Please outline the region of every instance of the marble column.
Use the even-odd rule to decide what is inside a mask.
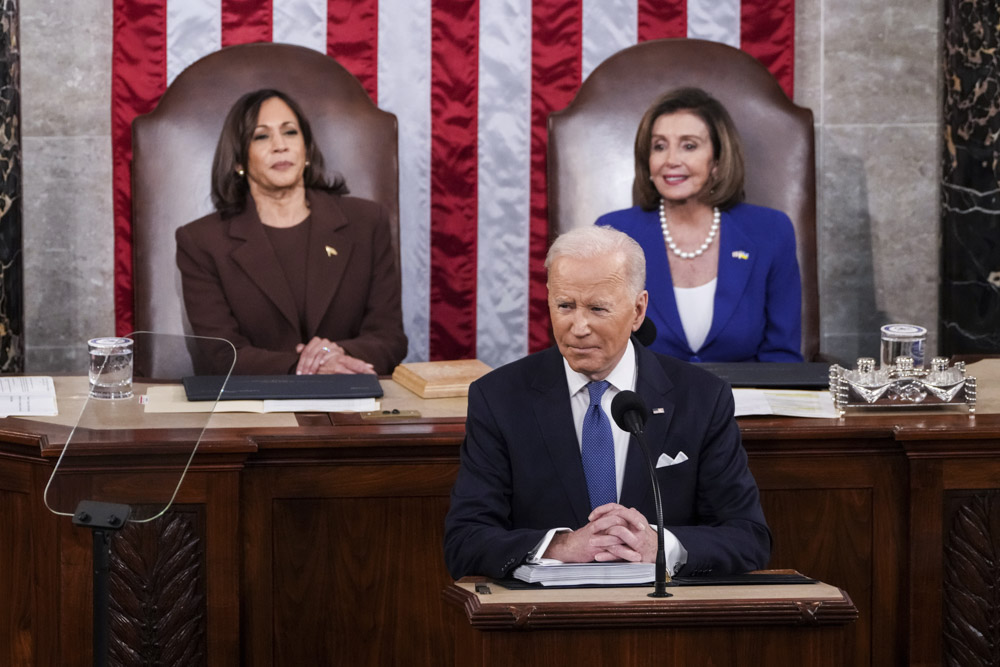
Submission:
[[[1000,352],[1000,31],[1000,8],[995,0],[944,0],[944,82],[942,196],[941,351],[946,354]]]
[[[0,7],[0,373],[24,372],[22,218],[21,146],[20,127],[20,59],[17,0],[2,0]]]

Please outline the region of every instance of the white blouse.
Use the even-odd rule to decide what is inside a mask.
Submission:
[[[697,353],[704,343],[712,323],[714,300],[718,278],[714,278],[706,284],[691,288],[682,288],[674,287],[675,298],[681,323],[691,350]]]

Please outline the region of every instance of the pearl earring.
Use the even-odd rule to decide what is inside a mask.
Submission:
[[[241,177],[245,176],[245,172],[243,168],[239,168],[236,173]]]

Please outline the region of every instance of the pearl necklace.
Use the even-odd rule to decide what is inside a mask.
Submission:
[[[668,248],[678,257],[682,259],[693,259],[701,255],[709,248],[717,234],[720,224],[721,214],[718,207],[713,207],[713,221],[706,239],[696,251],[688,252],[679,249],[670,234],[666,217],[665,204],[661,198],[659,209],[659,219],[664,240]]]

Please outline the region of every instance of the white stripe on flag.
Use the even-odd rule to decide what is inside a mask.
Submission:
[[[527,350],[528,277],[530,180],[531,56],[532,25],[531,0],[495,0],[480,4],[479,29],[478,159],[477,324],[477,357],[489,365],[496,367],[524,356]]]
[[[736,48],[740,48],[740,20],[741,4],[740,0],[688,0],[688,37],[720,42]]]
[[[272,38],[273,42],[293,44],[310,48],[325,54],[327,50],[327,0],[273,0],[272,11]]]
[[[167,3],[166,12],[166,49],[167,81],[168,85],[187,67],[202,57],[221,48],[221,8],[219,0],[189,0],[182,2],[174,0]]]
[[[420,361],[429,359],[430,257],[430,157],[431,15],[430,0],[379,0],[378,7],[378,107],[397,114],[399,130],[399,181],[401,268],[404,327],[409,339],[408,361]]]
[[[638,37],[638,12],[636,0],[583,0],[582,9],[582,75],[584,79],[603,61],[620,50],[636,44]]]

